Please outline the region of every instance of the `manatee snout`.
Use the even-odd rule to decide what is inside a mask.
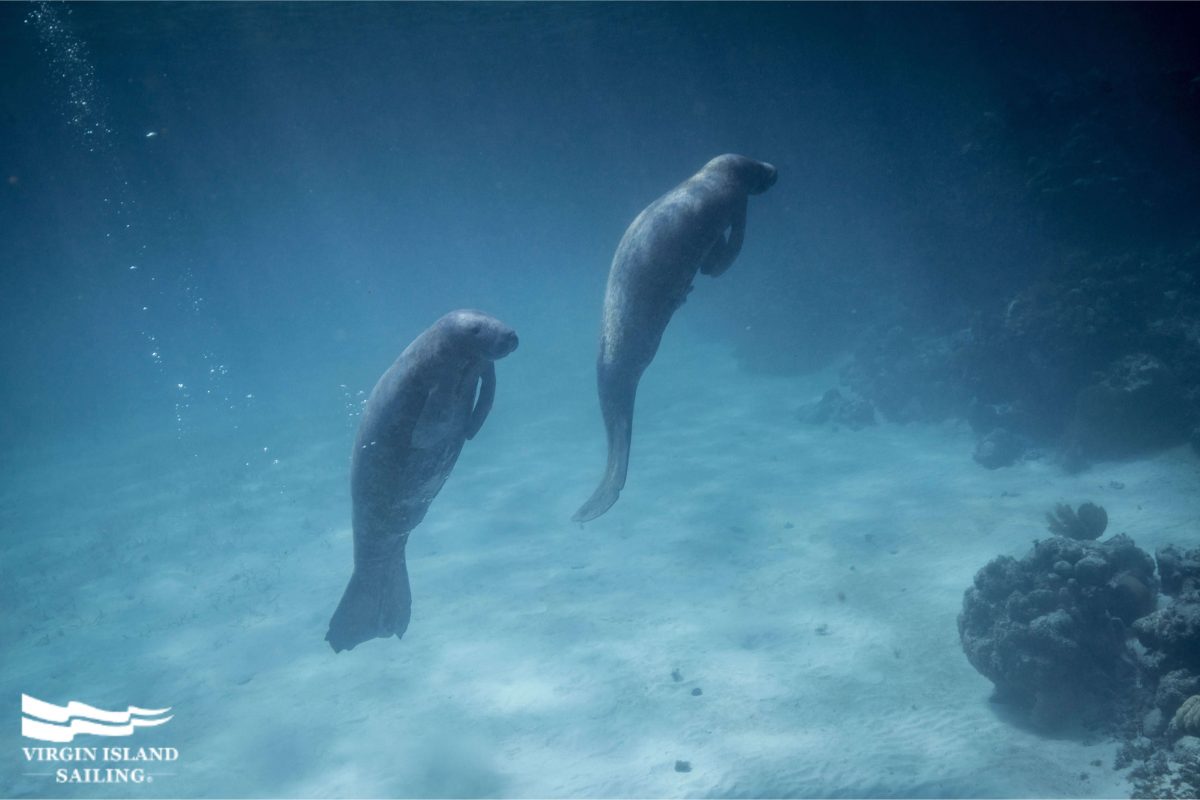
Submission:
[[[490,356],[493,360],[497,360],[508,355],[518,347],[519,341],[517,333],[511,328],[505,327],[500,331],[496,335]]]
[[[763,169],[763,176],[759,183],[758,187],[750,193],[759,194],[764,192],[775,184],[777,180],[778,174],[776,167],[774,165],[764,162],[760,162]]]

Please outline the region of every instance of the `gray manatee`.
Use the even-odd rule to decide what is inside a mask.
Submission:
[[[410,532],[419,524],[450,473],[465,442],[477,435],[492,406],[496,382],[494,362],[515,350],[519,340],[514,330],[492,317],[477,311],[460,310],[448,313],[419,335],[402,353],[376,384],[366,403],[354,445],[351,474],[353,512],[354,572],[330,623],[326,639],[337,652],[373,638],[402,637],[410,619],[411,597],[404,550]]]
[[[607,433],[608,459],[606,471],[597,489],[572,518],[581,522],[597,518],[615,503],[626,480],[635,396],[640,377],[655,355],[670,318],[684,302],[697,272],[716,277],[726,271],[740,252],[745,230],[748,196],[764,192],[776,182],[777,170],[770,164],[727,153],[711,160],[696,174],[645,208],[627,229],[618,246],[611,265],[604,302],[597,375],[600,402]]]

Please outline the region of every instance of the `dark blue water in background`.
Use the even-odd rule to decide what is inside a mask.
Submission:
[[[447,308],[472,305],[571,340],[593,340],[608,261],[624,226],[645,204],[719,152],[740,152],[776,163],[782,177],[777,193],[752,211],[750,234],[762,257],[695,299],[714,336],[736,337],[752,316],[760,335],[741,346],[748,361],[806,370],[845,348],[864,320],[902,302],[938,307],[975,302],[1027,280],[1053,250],[1061,223],[1031,211],[1008,152],[988,152],[991,163],[962,165],[987,114],[1006,114],[1028,88],[1091,80],[1113,81],[1124,114],[1140,80],[1195,66],[1186,47],[1196,14],[1189,6],[659,5],[124,4],[39,6],[4,4],[0,160],[3,167],[0,415],[4,442],[37,442],[107,429],[169,430],[197,414],[234,415],[251,406],[312,413],[340,404],[339,384],[363,388],[404,342]],[[1195,131],[1178,108],[1150,108],[1156,136],[1128,143],[1140,157],[1191,189]],[[1170,195],[1147,218],[1168,229],[1195,209],[1169,205]]]

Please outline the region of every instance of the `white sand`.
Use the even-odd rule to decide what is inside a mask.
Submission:
[[[975,572],[997,553],[1020,555],[1044,532],[1043,514],[1055,501],[1102,503],[1110,513],[1110,532],[1127,531],[1144,550],[1194,537],[1200,523],[1197,460],[1185,449],[1068,476],[1043,461],[989,473],[970,460],[972,437],[962,425],[881,427],[855,432],[804,427],[793,411],[832,384],[830,375],[782,380],[742,374],[725,351],[695,347],[674,336],[642,382],[629,486],[609,514],[583,528],[567,521],[601,474],[603,436],[586,359],[554,378],[528,345],[501,366],[497,407],[409,544],[415,613],[405,639],[374,641],[336,657],[322,638],[351,566],[346,453],[352,431],[343,419],[312,419],[261,435],[274,449],[263,455],[254,436],[187,442],[201,456],[188,460],[174,441],[141,440],[5,454],[0,565],[0,690],[10,722],[0,726],[0,795],[71,796],[869,796],[1100,797],[1128,795],[1109,743],[1048,739],[1006,721],[959,647],[955,618]],[[177,746],[182,758],[151,787],[62,786],[21,774],[16,699],[21,691],[58,704],[73,699],[104,707],[171,705],[177,716],[165,726],[116,743]]]

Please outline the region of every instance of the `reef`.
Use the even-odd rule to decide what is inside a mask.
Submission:
[[[1069,465],[1084,464],[1092,461],[1123,458],[1186,441],[1190,433],[1193,413],[1180,376],[1158,357],[1145,353],[1135,353],[1116,358],[1097,379],[1078,390],[1067,430],[1064,454]]]
[[[1154,689],[1148,713],[1156,713],[1152,720],[1157,722],[1147,734],[1159,734],[1164,722],[1173,720],[1189,698],[1200,693],[1200,548],[1184,550],[1169,545],[1155,553],[1163,593],[1170,601],[1134,622],[1133,629],[1142,648],[1143,684]]]
[[[995,428],[978,440],[973,456],[975,461],[986,468],[993,469],[1010,466],[1023,457],[1028,449],[1026,439],[1016,435],[1004,428]]]
[[[1102,531],[1098,506],[1083,504],[1077,512],[1064,505],[1047,518],[1059,535],[1035,542],[1031,551],[1019,559],[1001,555],[981,569],[966,592],[958,623],[963,649],[971,664],[996,686],[995,700],[1010,704],[1034,726],[1044,730],[1078,724],[1113,735],[1122,743],[1116,766],[1130,769],[1134,797],[1196,797],[1200,787],[1200,548],[1160,547],[1153,559],[1122,533],[1100,542],[1091,536]],[[1159,604],[1159,590],[1168,602]]]
[[[1189,696],[1179,708],[1172,719],[1168,731],[1169,735],[1190,736],[1200,736],[1200,694]]]
[[[1126,645],[1131,624],[1153,609],[1158,586],[1153,559],[1122,534],[1101,543],[1058,536],[1036,542],[1032,551],[1019,560],[1003,555],[982,568],[966,593],[958,624],[963,648],[971,664],[995,684],[997,699],[1026,711],[1035,726],[1048,728],[1074,720],[1090,723],[1102,722],[1114,705],[1114,699],[1136,676],[1136,663]]]
[[[1176,597],[1186,593],[1200,591],[1200,548],[1189,550],[1182,550],[1173,546],[1167,546],[1156,552],[1156,558],[1162,583],[1162,591],[1169,596]]]
[[[876,424],[875,411],[871,403],[856,397],[846,397],[838,389],[834,388],[827,391],[820,400],[800,407],[797,412],[797,416],[802,422],[815,425],[830,425],[834,427],[847,427],[853,430]]]
[[[961,327],[938,334],[915,318],[880,327],[865,335],[841,378],[849,389],[875,405],[886,420],[899,423],[939,421],[950,418],[966,419],[979,437],[975,459],[990,469],[1011,464],[1031,445],[1053,448],[1066,468],[1075,471],[1095,462],[1133,457],[1190,441],[1200,448],[1200,247],[1191,244],[1183,251],[1129,253],[1102,258],[1073,257],[1035,283],[973,311]]]
[[[1153,653],[1156,660],[1156,666],[1160,665],[1165,668],[1180,668],[1200,672],[1200,595],[1192,592],[1175,599],[1165,607],[1137,621],[1135,628],[1139,641]]]
[[[842,338],[852,358],[840,374],[841,383],[894,424],[966,419],[978,436],[974,460],[986,469],[998,469],[1043,452],[1074,472],[1096,462],[1133,457],[1190,442],[1200,453],[1200,152],[1176,135],[1200,136],[1200,93],[1195,74],[1173,72],[1109,75],[1091,72],[1035,85],[1014,85],[965,132],[960,152],[947,153],[944,172],[903,205],[936,216],[946,229],[929,233],[930,248],[908,218],[904,228],[913,232],[903,292],[883,274],[861,279],[893,300],[866,308],[860,292],[845,286],[847,311],[858,327]],[[773,324],[757,334],[776,344],[788,334]],[[837,306],[837,299],[822,295],[819,311],[828,317]],[[792,346],[762,347],[764,358],[791,352]],[[786,306],[799,303],[784,290],[770,300]]]

